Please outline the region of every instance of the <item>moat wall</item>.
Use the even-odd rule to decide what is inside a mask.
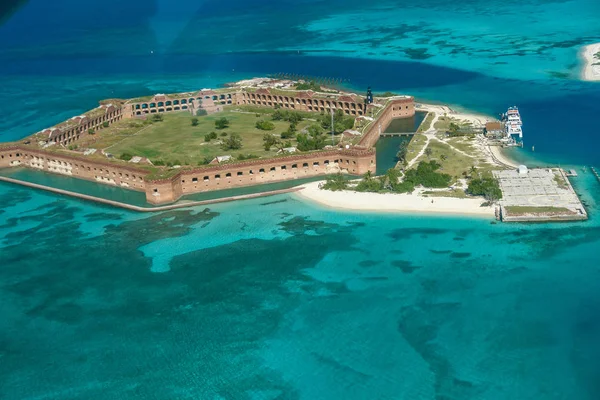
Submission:
[[[145,177],[149,173],[143,170],[96,160],[86,159],[81,156],[71,156],[38,150],[33,150],[18,146],[4,148],[0,148],[0,167],[25,167],[72,177],[139,191],[146,191]]]
[[[393,119],[400,118],[407,118],[415,115],[414,98],[410,97],[397,99],[391,101],[380,114],[371,124],[363,135],[358,145],[368,148],[373,147],[379,139],[382,132],[384,132]]]
[[[145,192],[147,201],[153,204],[173,203],[183,195],[296,179],[329,174],[341,171],[356,175],[364,174],[368,171],[375,172],[375,152],[371,150],[342,149],[281,157],[265,160],[255,160],[237,163],[219,165],[183,171],[168,179],[152,181],[146,179],[147,171],[106,162],[35,150],[15,146],[0,149],[0,168],[15,167],[24,167],[91,181],[98,183]]]

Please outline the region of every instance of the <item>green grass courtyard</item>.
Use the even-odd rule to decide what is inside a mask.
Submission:
[[[217,156],[230,155],[234,157],[251,154],[258,157],[274,157],[277,153],[277,148],[273,147],[269,152],[264,149],[263,135],[269,133],[278,136],[289,128],[289,123],[284,121],[271,121],[276,129],[264,131],[256,128],[256,122],[262,120],[271,120],[269,112],[256,112],[227,110],[210,115],[194,117],[188,112],[162,114],[163,121],[152,121],[152,115],[146,120],[123,120],[96,134],[88,146],[103,149],[118,158],[123,154],[148,158],[154,162],[161,160],[166,164],[197,165]],[[220,143],[232,134],[238,134],[242,141],[242,148],[234,150],[223,150]],[[229,127],[216,130],[215,121],[224,117],[229,121]],[[297,131],[300,132],[313,122],[302,119],[297,125]],[[205,135],[215,131],[217,138],[206,142]],[[283,143],[289,140],[295,146],[295,139],[282,139]],[[192,125],[192,118],[197,118],[197,125]]]

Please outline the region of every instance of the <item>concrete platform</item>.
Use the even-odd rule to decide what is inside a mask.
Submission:
[[[587,219],[587,213],[565,174],[563,170],[558,168],[541,168],[527,170],[521,173],[517,170],[493,171],[494,176],[498,179],[504,198],[500,201],[502,220],[507,222],[514,221],[554,221],[583,220]]]

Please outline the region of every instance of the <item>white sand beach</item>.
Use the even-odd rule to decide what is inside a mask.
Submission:
[[[434,105],[430,104],[420,103],[417,109],[420,111],[430,111],[436,113],[437,117],[445,115],[456,120],[466,122],[470,122],[473,126],[478,127],[484,126],[486,122],[495,120],[495,118],[493,117],[481,114],[469,113],[454,110],[446,105]]]
[[[595,43],[583,47],[581,54],[584,60],[585,64],[583,68],[581,79],[583,80],[590,81],[600,81],[600,58],[596,58],[594,54],[600,53],[600,43]]]
[[[501,147],[497,146],[488,146],[488,148],[491,154],[491,160],[488,160],[492,163],[497,163],[497,160],[498,161],[506,166],[512,167],[514,168],[518,168],[518,163],[505,156],[503,152]]]
[[[292,195],[313,201],[326,206],[342,209],[366,211],[431,213],[438,214],[449,214],[476,215],[490,217],[494,217],[495,207],[480,207],[485,200],[481,198],[471,198],[467,199],[446,197],[422,197],[417,189],[413,194],[375,193],[369,193],[349,191],[337,191],[321,190],[318,185],[323,182],[314,182],[303,185],[303,189]]]

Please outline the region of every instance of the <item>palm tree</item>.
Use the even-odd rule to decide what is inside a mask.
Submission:
[[[447,156],[444,154],[443,153],[440,157],[441,161],[445,161],[447,160]]]
[[[471,166],[470,170],[469,171],[471,175],[471,177],[477,172],[477,168],[475,166]]]

